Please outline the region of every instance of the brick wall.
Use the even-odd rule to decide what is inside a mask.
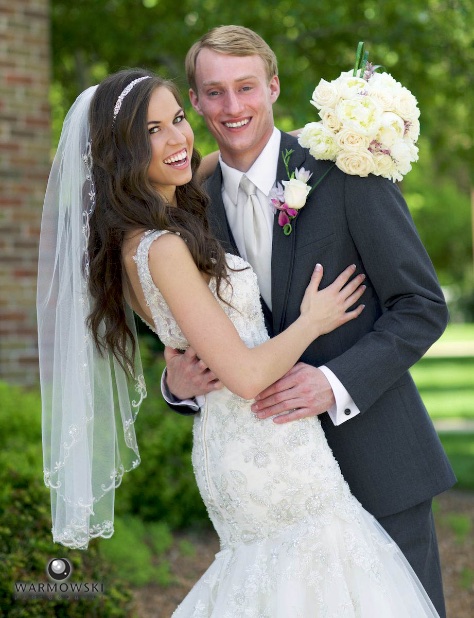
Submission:
[[[23,384],[34,384],[38,378],[35,298],[39,231],[43,198],[50,166],[50,111],[48,101],[50,70],[49,25],[49,0],[0,0],[0,379]]]

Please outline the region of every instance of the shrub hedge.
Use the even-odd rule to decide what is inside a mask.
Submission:
[[[49,492],[43,484],[41,442],[41,406],[39,393],[20,389],[0,382],[0,607],[6,615],[14,617],[85,616],[117,617],[133,615],[132,595],[110,563],[114,551],[107,551],[107,540],[94,540],[87,551],[69,550],[52,542]],[[151,525],[147,527],[148,537],[154,529],[157,543],[149,542],[155,556],[160,553],[154,545],[169,544],[164,533],[168,529],[209,526],[208,516],[197,489],[191,463],[192,419],[173,413],[162,400],[160,389],[161,372],[164,366],[159,348],[151,337],[142,336],[141,347],[148,393],[135,424],[142,462],[138,468],[125,475],[121,486],[116,493],[116,512],[119,517],[116,537],[129,521],[162,522],[163,530]],[[66,557],[73,563],[74,581],[95,581],[105,583],[106,594],[93,600],[65,601],[26,600],[14,599],[13,582],[32,582],[47,581],[45,568],[52,557]],[[158,567],[164,569],[164,562]]]

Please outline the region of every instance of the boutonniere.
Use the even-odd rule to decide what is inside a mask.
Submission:
[[[283,180],[282,183],[277,182],[270,192],[270,201],[273,207],[280,211],[278,218],[278,223],[283,229],[284,234],[288,236],[293,230],[292,222],[297,216],[300,210],[305,206],[307,199],[310,194],[327,174],[329,170],[311,187],[308,183],[312,173],[303,167],[297,168],[290,174],[289,165],[290,158],[294,151],[292,150],[286,150],[281,153],[287,174],[289,180]]]

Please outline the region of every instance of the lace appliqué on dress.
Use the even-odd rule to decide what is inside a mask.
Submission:
[[[363,618],[370,616],[388,618],[437,616],[419,607],[428,607],[418,589],[405,604],[398,592],[416,589],[405,569],[399,550],[351,494],[329,447],[317,416],[278,426],[269,419],[262,421],[253,416],[249,402],[224,389],[208,393],[200,413],[194,419],[192,460],[197,482],[210,517],[219,535],[222,549],[213,563],[173,615],[177,618]],[[230,305],[217,298],[214,279],[209,287],[247,346],[251,348],[267,340],[256,277],[252,269],[228,271],[229,283],[222,286],[221,295]],[[151,279],[148,266],[148,247],[164,232],[147,232],[137,250],[136,261],[145,297],[153,317],[156,331],[165,344],[184,349],[188,345],[163,298]],[[248,265],[241,258],[226,254],[228,267],[242,269]]]

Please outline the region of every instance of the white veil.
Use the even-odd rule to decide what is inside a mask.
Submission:
[[[91,537],[110,537],[113,533],[115,487],[120,484],[123,474],[140,463],[134,428],[134,420],[146,392],[138,351],[136,357],[134,393],[129,393],[130,384],[125,371],[111,354],[100,356],[85,322],[92,308],[88,288],[88,255],[89,219],[95,204],[95,193],[91,170],[89,126],[88,118],[90,103],[97,87],[90,87],[78,97],[65,119],[59,144],[49,178],[44,204],[40,241],[37,301],[38,335],[43,422],[44,480],[51,491],[53,540],[73,548],[85,549]],[[127,321],[137,343],[133,312],[126,305]]]

